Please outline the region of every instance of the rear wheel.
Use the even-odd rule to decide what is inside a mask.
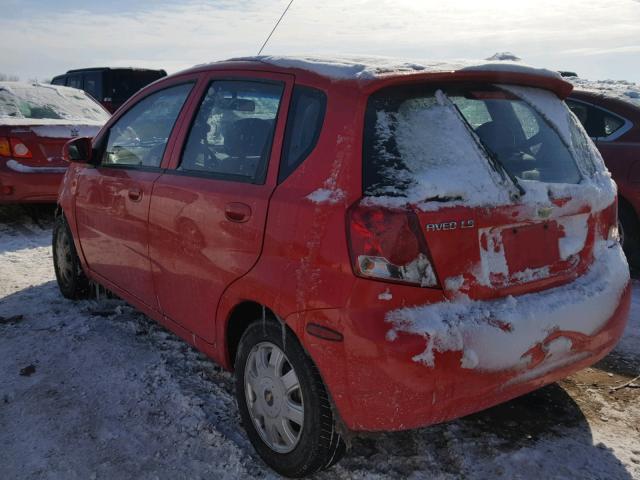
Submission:
[[[620,239],[623,249],[631,266],[636,267],[640,267],[640,223],[632,207],[620,201],[618,209],[618,216]]]
[[[327,468],[337,462],[345,452],[345,444],[335,428],[335,421],[324,385],[315,366],[290,332],[283,332],[284,327],[273,321],[252,323],[241,338],[235,364],[237,402],[243,424],[249,438],[257,452],[266,463],[277,472],[287,477],[302,477]]]
[[[64,214],[60,214],[55,221],[53,232],[52,243],[54,268],[57,281],[60,290],[63,296],[69,299],[76,299],[88,297],[90,283],[83,271],[78,257],[70,230],[66,220]]]

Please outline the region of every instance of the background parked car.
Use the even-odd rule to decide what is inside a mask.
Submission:
[[[137,91],[158,79],[167,75],[166,70],[160,70],[129,68],[117,68],[101,67],[99,68],[91,68],[70,70],[65,74],[54,77],[51,83],[55,85],[63,85],[84,90],[112,113]]]
[[[110,116],[106,110],[83,91],[75,89],[50,85],[9,82],[0,82],[0,203],[47,202],[55,202],[59,185],[67,166],[62,157],[62,148],[69,139],[78,136],[94,136]]]
[[[624,250],[631,264],[636,267],[640,266],[640,99],[634,100],[634,92],[625,87],[621,90],[631,95],[620,94],[620,89],[612,89],[614,84],[607,82],[608,94],[597,88],[589,90],[578,87],[566,101],[569,107],[580,120],[601,153],[618,186],[620,232]]]

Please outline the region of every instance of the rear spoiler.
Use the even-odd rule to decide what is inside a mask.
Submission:
[[[525,71],[491,70],[489,65],[483,69],[463,69],[454,71],[434,72],[399,75],[387,78],[379,77],[367,83],[364,89],[367,94],[388,86],[422,83],[489,83],[493,84],[498,83],[540,88],[552,91],[562,100],[568,97],[573,90],[573,85],[561,78],[559,74],[540,73],[536,70]]]

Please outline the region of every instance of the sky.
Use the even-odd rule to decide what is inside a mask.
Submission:
[[[262,54],[279,55],[311,54],[316,55],[377,55],[419,60],[483,59],[503,50],[513,52],[527,64],[559,70],[575,71],[582,77],[596,80],[613,79],[640,82],[640,0],[349,0],[295,0]],[[255,55],[289,0],[146,0],[115,0],[96,2],[89,0],[0,0],[0,73],[18,76],[22,79],[48,79],[69,69],[96,66],[125,66],[163,68],[171,73],[202,63],[239,56]]]

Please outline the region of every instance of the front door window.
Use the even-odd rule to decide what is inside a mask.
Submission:
[[[109,130],[107,143],[102,158],[101,166],[159,167],[171,132],[182,107],[192,87],[190,83],[175,86],[153,93],[142,100],[123,115]]]

